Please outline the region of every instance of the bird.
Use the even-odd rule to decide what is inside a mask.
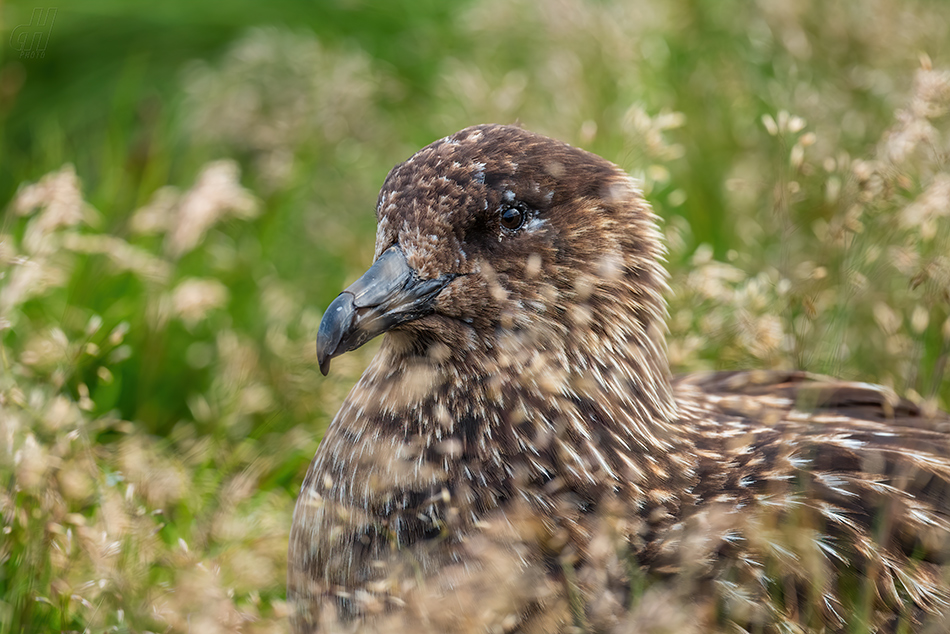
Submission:
[[[327,307],[317,333],[317,362],[326,376],[332,359],[384,334],[380,348],[330,423],[300,488],[289,537],[287,598],[294,632],[616,633],[633,632],[947,632],[950,608],[950,415],[923,409],[885,387],[796,371],[754,370],[672,375],[666,353],[668,280],[658,219],[629,174],[601,156],[516,126],[488,124],[468,127],[423,148],[388,173],[378,197],[374,263]]]

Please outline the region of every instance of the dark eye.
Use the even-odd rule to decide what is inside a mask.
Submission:
[[[516,203],[512,204],[507,204],[500,209],[500,222],[503,227],[511,231],[515,231],[521,228],[524,224],[528,215],[527,207],[522,203]]]

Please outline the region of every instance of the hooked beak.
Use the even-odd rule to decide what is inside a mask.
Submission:
[[[400,247],[396,245],[387,249],[360,278],[344,291],[328,306],[318,329],[317,342],[317,356],[321,374],[327,376],[331,358],[360,347],[368,341],[400,324],[431,314],[435,297],[457,275],[449,274],[430,280],[421,279],[409,265]]]

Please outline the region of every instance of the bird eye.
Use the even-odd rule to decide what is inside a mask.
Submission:
[[[526,207],[523,203],[516,203],[503,206],[500,211],[500,221],[502,226],[509,231],[515,231],[521,228],[527,219],[528,211]]]

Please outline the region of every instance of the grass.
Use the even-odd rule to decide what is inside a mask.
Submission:
[[[34,4],[4,4],[0,60],[0,364],[0,525],[0,631],[284,631],[285,543],[297,487],[325,427],[372,352],[372,346],[334,361],[334,374],[324,380],[316,372],[312,345],[322,308],[371,261],[375,194],[388,169],[427,142],[475,122],[516,122],[602,154],[635,174],[666,223],[672,280],[670,349],[675,371],[756,366],[795,367],[887,384],[932,408],[950,405],[946,367],[950,346],[950,171],[947,164],[950,97],[950,9],[936,0],[842,3],[697,0],[618,2],[472,0],[449,10],[442,3],[322,3],[303,9],[295,3],[165,4],[153,11],[106,1],[60,5],[44,59],[20,59],[9,42],[12,29],[28,22]]]

